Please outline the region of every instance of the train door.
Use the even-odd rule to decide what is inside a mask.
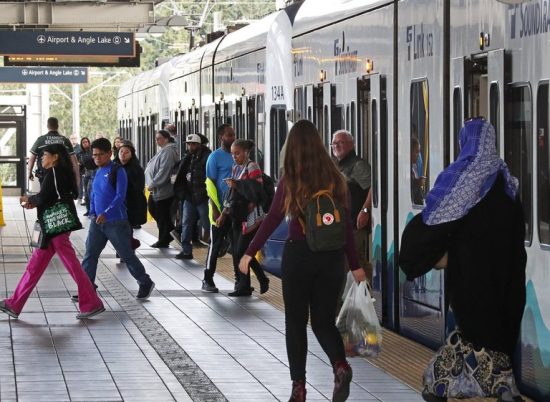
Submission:
[[[450,86],[451,92],[450,109],[451,117],[450,121],[451,125],[449,132],[452,138],[448,139],[448,144],[450,144],[450,152],[452,156],[452,160],[456,160],[459,152],[459,134],[464,122],[464,73],[465,58],[462,57],[451,60],[450,66],[451,70],[450,75]]]
[[[506,64],[505,53],[502,48],[497,50],[488,52],[487,57],[487,85],[488,111],[487,118],[491,123],[495,129],[497,141],[497,146],[501,155],[504,151],[503,143],[504,115],[501,111],[501,103],[504,99],[505,83],[505,76]]]
[[[368,161],[371,166],[371,178],[372,206],[371,217],[373,225],[368,253],[368,259],[372,264],[372,289],[374,298],[382,303],[375,303],[375,308],[384,325],[393,326],[393,315],[394,304],[391,298],[381,296],[385,294],[393,294],[394,272],[388,268],[388,227],[387,222],[388,200],[388,162],[387,146],[388,132],[386,88],[386,79],[378,74],[374,74],[357,81],[358,116],[357,123],[358,134],[356,140],[356,147],[358,154]]]
[[[5,195],[23,195],[27,188],[25,176],[26,168],[26,106],[4,106],[0,112],[0,137],[2,144],[0,148],[0,179]]]
[[[308,120],[312,122],[314,122],[313,112],[314,106],[314,100],[313,102],[314,96],[314,89],[313,85],[308,85],[305,87],[306,93],[305,97],[306,103],[305,107],[306,113],[303,118]]]
[[[263,94],[261,94],[256,97],[255,101],[256,109],[256,143],[257,161],[260,165],[263,170],[265,170],[265,151],[266,147],[265,140],[265,99]],[[272,170],[271,173],[272,177],[276,178],[277,176]]]
[[[335,87],[329,83],[323,83],[322,86],[322,129],[319,124],[317,127],[319,130],[324,143],[329,153],[330,153],[330,147],[332,131],[331,123],[332,121],[333,103],[334,105],[332,93],[335,92]]]

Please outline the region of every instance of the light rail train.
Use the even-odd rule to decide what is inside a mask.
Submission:
[[[292,121],[304,118],[315,122],[330,152],[331,133],[343,127],[354,134],[357,152],[371,163],[373,176],[373,225],[370,258],[374,265],[373,288],[382,325],[434,348],[443,342],[453,315],[446,307],[445,272],[433,270],[413,283],[407,281],[397,265],[400,236],[407,222],[424,207],[413,195],[411,167],[411,140],[417,137],[421,148],[420,168],[426,179],[426,193],[438,175],[457,155],[458,134],[465,118],[483,115],[495,126],[499,151],[520,183],[520,192],[525,211],[527,263],[527,300],[518,352],[518,375],[523,392],[537,400],[550,400],[550,197],[549,113],[550,103],[550,19],[549,0],[516,1],[476,0],[334,0],[330,1],[307,0],[283,10],[131,79],[119,89],[118,114],[120,134],[135,141],[143,164],[154,154],[154,132],[168,122],[176,122],[181,140],[189,133],[199,132],[209,136],[211,146],[216,148],[215,127],[224,121],[233,124],[239,138],[250,138],[257,144],[256,157],[265,171],[276,179],[281,165],[279,154]],[[264,249],[262,263],[268,270],[278,273],[285,228],[282,224]]]

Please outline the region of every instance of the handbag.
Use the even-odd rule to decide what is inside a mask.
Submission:
[[[45,209],[42,215],[42,226],[43,234],[51,236],[82,228],[79,220],[72,211],[66,201],[63,201],[57,187],[55,168],[53,169],[54,183],[58,199],[55,204],[50,207]]]

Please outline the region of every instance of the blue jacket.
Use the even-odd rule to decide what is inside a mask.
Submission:
[[[89,215],[92,220],[100,214],[104,214],[108,222],[128,219],[125,202],[128,183],[127,175],[124,169],[118,169],[116,172],[116,189],[109,177],[113,164],[111,161],[107,166],[98,168],[95,174],[92,184],[92,188],[90,196],[90,210]]]

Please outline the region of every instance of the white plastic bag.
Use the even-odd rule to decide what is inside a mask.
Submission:
[[[381,328],[373,304],[374,300],[370,295],[365,280],[359,284],[355,283],[351,285],[337,320],[337,327],[341,334],[344,342],[346,356],[351,357],[358,355],[364,357],[375,357],[381,352],[382,334]]]

